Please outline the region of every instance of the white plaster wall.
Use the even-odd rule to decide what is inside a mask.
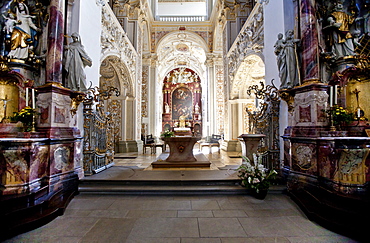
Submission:
[[[101,17],[102,7],[91,0],[82,0],[78,1],[75,1],[75,4],[80,4],[79,9],[75,9],[80,12],[77,14],[80,16],[78,24],[78,30],[77,30],[81,37],[82,43],[84,46],[86,51],[92,60],[92,67],[85,67],[86,79],[86,86],[89,87],[91,81],[93,87],[99,85],[99,81],[101,48],[101,22],[102,24]],[[91,3],[94,2],[94,4]]]
[[[207,14],[206,2],[182,2],[181,3],[175,2],[159,2],[158,4],[157,15],[162,16],[206,16]]]
[[[79,33],[83,45],[87,53],[92,60],[92,66],[90,67],[86,66],[84,70],[86,74],[86,86],[89,87],[90,85],[90,80],[92,83],[92,87],[99,86],[100,68],[101,44],[101,17],[101,6],[95,3],[97,1],[87,0],[81,0],[79,1],[74,1],[72,9],[72,14],[70,31],[69,35],[75,32]],[[81,131],[81,135],[83,135],[83,106],[84,105],[80,104],[76,115],[77,119],[76,127]]]
[[[277,88],[281,87],[280,86],[280,82],[278,69],[276,60],[276,56],[274,52],[274,45],[277,39],[277,35],[280,33],[283,33],[285,38],[284,21],[284,0],[271,0],[266,4],[264,6],[264,46],[265,68],[265,76],[266,84],[271,84],[271,80],[274,79],[274,83]],[[280,111],[279,118],[280,124],[279,131],[280,135],[283,135],[285,129],[288,125],[288,116],[287,105],[285,101],[282,101],[280,105]],[[282,160],[284,154],[283,145],[283,141],[284,140],[280,139],[280,159]]]

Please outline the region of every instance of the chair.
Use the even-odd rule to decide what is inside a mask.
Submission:
[[[203,146],[205,146],[209,147],[209,152],[211,153],[212,146],[213,147],[217,147],[218,148],[218,152],[220,152],[220,145],[219,140],[223,139],[221,135],[217,135],[213,134],[212,135],[208,140],[204,142],[205,141],[199,141],[199,151],[201,151]]]
[[[223,139],[222,138],[222,137],[223,136],[219,135],[212,134],[211,138],[210,139],[210,143],[218,143],[219,145],[219,140]]]
[[[146,148],[150,148],[153,154],[153,148],[152,148],[155,141],[155,139],[154,139],[152,134],[144,136],[142,133],[141,138],[142,142],[143,140],[143,153],[147,152],[146,151]]]

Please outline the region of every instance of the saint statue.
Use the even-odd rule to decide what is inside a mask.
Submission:
[[[283,35],[284,34],[280,33],[278,35],[278,40],[276,41],[274,46],[275,50],[275,54],[277,57],[277,64],[279,72],[280,81],[281,81],[280,89],[285,89],[287,88],[286,77],[286,70],[285,51],[284,52],[285,44],[285,40],[283,39]]]
[[[36,17],[29,14],[28,6],[24,2],[24,0],[18,0],[15,4],[15,20],[13,15],[11,12],[6,22],[7,30],[8,34],[10,34],[11,49],[8,55],[10,58],[19,59],[24,59],[28,58],[29,52],[33,50],[37,45],[37,40],[36,36],[37,32],[41,32],[41,30],[34,24],[32,19]]]
[[[199,112],[200,114],[200,108],[197,102],[194,109],[194,113],[198,114]]]
[[[170,107],[167,102],[165,105],[165,113],[170,113]]]
[[[74,33],[71,35],[73,42],[68,45],[63,48],[65,48],[64,59],[64,69],[67,73],[65,86],[75,91],[85,91],[86,87],[85,82],[86,76],[84,72],[84,67],[87,66],[91,67],[92,63],[91,59],[85,51],[83,46],[81,43],[80,37],[78,33]]]
[[[278,39],[274,45],[275,49],[275,53],[277,56],[277,65],[278,65],[280,81],[281,81],[280,89],[285,89],[292,88],[296,86],[300,85],[299,74],[298,69],[299,71],[298,58],[296,48],[297,43],[301,40],[297,39],[294,39],[294,34],[293,30],[286,31],[286,37],[284,41],[283,36],[280,32],[278,35]]]
[[[331,47],[333,53],[337,58],[346,56],[350,56],[355,55],[353,42],[353,38],[350,31],[350,28],[354,21],[355,17],[350,15],[345,12],[342,0],[338,0],[336,5],[333,11],[327,20],[330,26],[326,26],[324,29],[330,30],[328,37],[329,44]]]

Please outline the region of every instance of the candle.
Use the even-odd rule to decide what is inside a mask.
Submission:
[[[333,105],[333,86],[330,86],[330,90],[329,99],[330,107],[334,106]]]
[[[25,97],[26,101],[26,108],[28,105],[29,98],[28,95],[28,88],[26,88],[26,99]]]
[[[32,108],[35,109],[35,89],[32,89]]]
[[[357,117],[360,118],[361,116],[361,109],[359,107],[357,110]]]
[[[337,93],[338,85],[335,85],[334,88],[334,105],[338,104],[337,103]]]

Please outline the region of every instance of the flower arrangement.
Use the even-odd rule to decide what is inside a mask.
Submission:
[[[173,137],[174,136],[174,132],[169,130],[164,131],[161,135],[161,137]]]
[[[354,121],[354,114],[350,112],[346,109],[340,106],[336,106],[331,110],[330,110],[332,117],[334,126],[343,125],[347,125],[351,122]]]
[[[18,112],[14,112],[14,114],[11,118],[12,121],[17,122],[19,121],[23,123],[26,132],[31,131],[32,128],[33,118],[36,114],[36,110],[28,106]]]
[[[254,161],[256,162],[255,164],[250,161],[248,157],[242,156],[244,160],[242,164],[238,169],[238,177],[242,179],[242,185],[249,189],[253,189],[258,193],[262,190],[268,190],[272,179],[274,178],[277,173],[275,170],[267,170],[262,163],[262,156],[258,156],[255,154],[253,154]]]

